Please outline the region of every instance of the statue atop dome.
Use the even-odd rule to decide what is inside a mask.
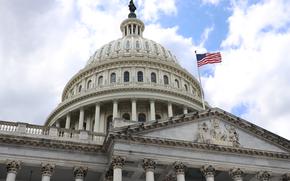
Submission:
[[[129,12],[128,18],[136,18],[135,9],[136,11],[136,6],[134,4],[133,0],[130,0],[128,7],[129,7],[130,13]]]

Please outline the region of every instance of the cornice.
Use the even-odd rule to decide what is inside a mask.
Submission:
[[[200,120],[200,119],[204,119],[209,117],[214,116],[230,123],[237,126],[242,129],[259,137],[264,140],[269,141],[281,148],[290,152],[290,141],[277,135],[255,125],[247,121],[233,115],[227,112],[217,108],[207,110],[188,114],[174,117],[166,121],[149,123],[133,125],[131,126],[115,129],[115,133],[122,134],[136,134],[138,135],[143,134],[146,132],[152,131],[156,129],[161,129],[172,126],[176,126],[179,124],[183,124],[187,122],[196,122]]]
[[[110,142],[119,141],[123,141],[133,143],[151,145],[175,147],[195,150],[206,151],[225,153],[237,154],[242,155],[246,155],[260,157],[264,157],[287,160],[290,160],[290,154],[277,152],[264,151],[260,150],[244,148],[240,148],[220,145],[208,144],[195,143],[188,141],[174,140],[158,138],[139,136],[128,134],[130,135],[118,134],[110,134],[109,137],[108,141]],[[110,144],[107,142],[104,146],[106,150]]]
[[[67,141],[56,140],[39,138],[36,137],[34,138],[22,136],[8,135],[4,134],[0,134],[0,143],[3,144],[15,145],[20,146],[24,146],[36,148],[42,147],[43,148],[50,149],[54,149],[67,150],[72,151],[70,150],[79,151],[92,152],[96,153],[99,152],[103,152],[102,147],[101,145],[91,144],[79,143]]]
[[[65,96],[68,92],[72,85],[85,78],[92,75],[97,72],[108,69],[110,69],[113,67],[119,67],[124,65],[135,66],[139,66],[137,65],[143,66],[145,65],[154,67],[155,68],[164,68],[166,71],[173,72],[189,80],[200,93],[201,88],[197,79],[194,77],[186,70],[179,65],[178,64],[174,64],[171,62],[156,60],[152,59],[144,60],[144,57],[130,57],[126,58],[120,58],[101,62],[93,66],[90,66],[86,67],[73,76],[66,85],[63,91],[62,97],[62,101],[66,100],[65,99]]]

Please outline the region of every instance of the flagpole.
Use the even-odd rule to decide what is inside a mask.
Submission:
[[[204,95],[203,87],[202,89],[202,84],[200,74],[199,67],[197,63],[198,76],[201,88],[201,92],[202,104],[204,111],[205,109]],[[196,55],[196,51],[195,49],[195,53]]]

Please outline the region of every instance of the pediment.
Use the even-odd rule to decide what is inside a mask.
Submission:
[[[216,117],[210,117],[206,118],[200,119],[172,124],[167,126],[149,130],[139,134],[148,137],[175,140],[191,142],[195,143],[212,144],[226,146],[244,148],[266,151],[275,152],[279,152],[288,153],[287,149],[283,149],[283,147],[274,143],[269,140],[258,135],[251,131],[243,129],[237,125]]]

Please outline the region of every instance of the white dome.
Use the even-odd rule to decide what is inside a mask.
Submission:
[[[131,36],[126,36],[120,39],[111,42],[103,46],[93,54],[90,58],[87,63],[87,67],[88,66],[108,60],[117,59],[121,57],[133,57],[131,56],[140,57],[147,57],[151,59],[156,59],[162,61],[166,61],[170,62],[177,63],[177,60],[175,56],[168,50],[158,43],[155,42],[151,40],[149,40],[137,35],[133,35]]]

